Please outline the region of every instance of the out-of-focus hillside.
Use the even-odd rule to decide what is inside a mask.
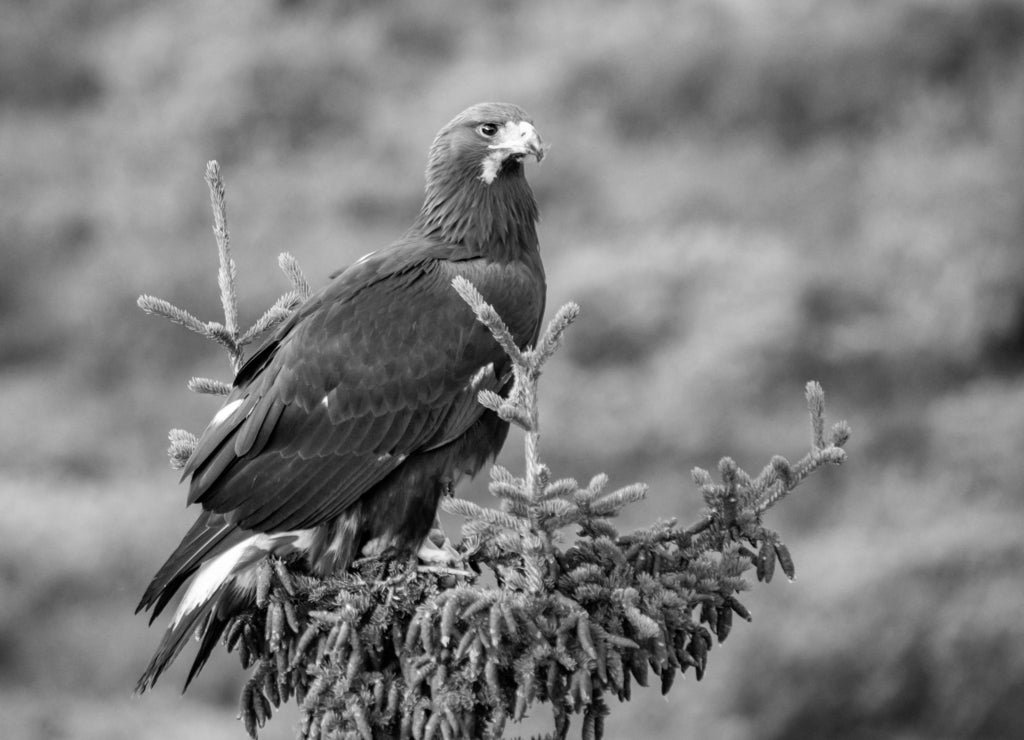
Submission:
[[[250,320],[288,286],[275,266],[278,252],[293,252],[314,281],[399,235],[418,210],[425,153],[436,130],[466,105],[486,99],[512,100],[529,110],[552,149],[543,166],[527,172],[540,202],[550,305],[576,299],[584,312],[542,386],[545,452],[557,475],[650,481],[652,497],[627,516],[637,526],[663,515],[694,519],[700,506],[687,472],[729,454],[756,470],[773,454],[799,455],[806,444],[802,383],[817,378],[854,431],[847,467],[814,480],[772,515],[796,558],[799,581],[756,588],[745,601],[756,617],[713,652],[705,681],[678,684],[665,702],[655,688],[612,710],[608,736],[737,738],[996,738],[1024,736],[1024,635],[1021,628],[1024,490],[1024,0],[574,2],[428,3],[294,1],[243,3],[7,2],[0,30],[0,434],[0,735],[25,738],[244,737],[233,706],[242,671],[221,655],[182,700],[180,665],[151,697],[127,698],[159,635],[132,613],[138,595],[192,518],[163,455],[167,427],[202,428],[215,406],[183,389],[190,375],[225,375],[228,363],[200,340],[135,309],[138,293],[155,293],[210,319],[220,311],[203,167],[213,157],[224,167],[244,316]],[[261,738],[290,738],[294,711],[274,720]],[[502,461],[518,464],[514,439]],[[485,498],[479,481],[461,493]]]

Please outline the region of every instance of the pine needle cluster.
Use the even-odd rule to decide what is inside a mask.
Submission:
[[[541,458],[537,387],[541,372],[580,309],[573,302],[562,306],[533,349],[519,350],[499,316],[469,282],[457,277],[453,286],[512,359],[515,383],[507,397],[482,391],[479,401],[526,432],[523,476],[493,465],[490,487],[498,506],[490,507],[451,497],[442,500],[443,509],[464,519],[456,566],[440,567],[368,558],[332,578],[320,579],[273,558],[260,565],[255,609],[235,619],[226,631],[226,645],[251,672],[241,695],[240,716],[252,738],[280,704],[295,699],[303,713],[297,737],[313,738],[502,738],[508,726],[546,704],[554,717],[549,738],[567,738],[573,716],[580,717],[582,738],[601,738],[611,696],[627,702],[636,686],[658,685],[665,694],[687,670],[702,678],[713,645],[726,639],[736,618],[752,618],[737,596],[749,586],[744,576],[752,568],[759,581],[771,582],[777,567],[792,580],[794,563],[779,535],[764,525],[763,515],[819,467],[843,463],[850,428],[842,421],[826,432],[824,393],[815,381],[805,387],[812,431],[810,451],[795,464],[777,455],[754,477],[729,458],[720,460],[717,479],[698,467],[691,473],[705,504],[701,518],[689,527],[665,520],[638,531],[620,532],[612,522],[621,509],[644,499],[648,488],[640,483],[609,491],[607,475],[597,475],[584,485],[570,478],[556,479]],[[213,198],[225,323],[204,323],[164,301],[143,295],[139,305],[224,345],[237,371],[245,343],[283,318],[310,290],[294,260],[282,254],[282,266],[294,286],[246,332],[238,331],[234,264],[229,254],[222,181],[214,162],[206,170]],[[191,434],[172,430],[171,464],[182,466],[195,443]],[[223,392],[227,385],[194,377],[188,388],[198,392]]]

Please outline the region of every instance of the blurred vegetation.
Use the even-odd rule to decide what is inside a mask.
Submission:
[[[130,614],[139,590],[192,518],[163,459],[167,426],[200,428],[214,408],[180,385],[189,375],[226,375],[224,359],[184,332],[155,329],[133,306],[139,292],[156,293],[206,316],[217,312],[202,164],[217,157],[227,173],[244,323],[288,286],[274,264],[279,251],[294,252],[313,281],[396,237],[416,214],[427,147],[437,128],[470,102],[510,99],[530,110],[553,151],[529,176],[543,208],[541,231],[553,306],[575,299],[584,311],[545,380],[546,447],[553,470],[582,477],[600,468],[616,483],[645,479],[653,490],[630,524],[697,513],[686,472],[729,451],[742,465],[803,447],[801,418],[789,401],[807,378],[818,378],[857,431],[849,468],[821,485],[829,497],[795,496],[778,523],[802,569],[796,584],[764,590],[746,602],[756,621],[733,636],[701,684],[681,687],[671,703],[639,697],[608,719],[607,736],[676,737],[680,726],[707,737],[1015,737],[1024,734],[1024,650],[1019,627],[1024,418],[1024,3],[1019,0],[824,0],[547,3],[271,2],[233,5],[11,0],[0,26],[0,403],[9,422],[0,425],[0,714],[13,736],[31,738],[239,737],[243,729],[217,703],[234,702],[242,677],[231,661],[215,661],[184,700],[165,691],[132,703],[126,696],[158,635]],[[288,721],[280,718],[266,737],[289,737]],[[462,491],[486,501],[483,481]]]

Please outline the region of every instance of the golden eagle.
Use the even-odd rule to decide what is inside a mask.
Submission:
[[[510,360],[451,286],[454,276],[465,276],[500,313],[520,347],[536,342],[545,303],[545,278],[536,234],[537,204],[524,175],[524,158],[542,159],[546,148],[526,112],[513,104],[483,103],[463,111],[440,130],[429,151],[424,202],[417,218],[403,237],[343,270],[298,308],[240,368],[225,403],[205,429],[183,472],[189,483],[188,504],[199,503],[203,512],[150,583],[136,611],[151,608],[153,621],[187,580],[192,579],[150,664],[138,682],[139,692],[153,685],[194,632],[200,647],[185,685],[201,670],[231,617],[254,604],[256,565],[269,554],[299,563],[321,576],[343,569],[361,555],[403,557],[419,551],[433,523],[440,498],[462,475],[473,475],[501,449],[509,425],[476,401],[482,388],[507,393],[511,383]]]

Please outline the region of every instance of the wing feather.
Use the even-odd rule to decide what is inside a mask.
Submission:
[[[222,504],[233,523],[242,529],[260,531],[273,531],[259,525],[277,509],[291,510],[296,501],[315,479],[323,473],[324,461],[304,461],[297,458],[285,458],[275,455],[263,455],[247,465],[240,465],[231,470],[221,485],[226,492],[230,491],[234,496],[223,498]],[[266,492],[289,490],[289,495],[278,498]],[[297,529],[301,527],[287,527],[287,529]],[[260,495],[249,495],[250,492]]]
[[[427,414],[403,413],[405,414],[396,414],[391,417],[391,422],[375,446],[374,451],[383,454],[403,454],[398,449],[408,449],[407,434],[413,430],[418,416],[429,416]]]
[[[231,437],[240,425],[246,418],[252,406],[248,393],[236,389],[226,400],[221,409],[201,435],[196,447],[186,464],[182,473],[182,480],[191,475],[222,447],[224,441]],[[234,404],[234,410],[222,417],[220,416]]]
[[[279,421],[286,407],[279,399],[275,399],[272,404],[251,446],[244,452],[249,456],[255,456],[262,452],[276,428]]]
[[[305,491],[303,499],[296,498],[291,500],[288,507],[280,507],[260,525],[269,528],[290,527],[292,521],[298,521],[302,527],[308,527],[333,517],[338,510],[338,501],[348,497],[336,495],[341,491],[366,490],[396,468],[400,462],[396,459],[377,461],[371,454],[359,461],[365,464],[356,464],[349,467],[334,467],[312,481]]]
[[[359,431],[356,425],[338,425],[332,422],[326,409],[321,406],[307,413],[294,406],[290,406],[280,420],[268,447],[284,458],[298,457],[305,460],[318,457],[331,446],[344,442],[344,437]]]
[[[358,455],[340,455],[302,464],[302,469],[289,484],[296,492],[283,501],[269,500],[262,506],[248,513],[244,508],[237,512],[245,517],[239,521],[244,528],[265,531],[292,529],[302,529],[320,522],[311,516],[311,512],[320,508],[321,503],[329,504],[331,511],[338,509],[338,501],[346,498],[344,491],[363,490],[384,477],[399,464],[397,459],[380,460],[373,454]]]
[[[241,457],[252,452],[257,440],[262,437],[267,438],[275,427],[286,406],[277,398],[272,396],[264,396],[255,401],[249,414],[239,426],[235,434],[234,452],[237,457]]]
[[[202,466],[193,473],[187,503],[190,505],[199,501],[231,466],[237,460],[230,437],[221,440],[220,444],[208,454]],[[200,452],[198,447],[192,458]]]
[[[366,424],[362,431],[360,440],[353,445],[353,449],[360,452],[367,452],[375,454],[391,428],[397,423],[413,414],[407,410],[397,413],[388,413],[375,417]]]

